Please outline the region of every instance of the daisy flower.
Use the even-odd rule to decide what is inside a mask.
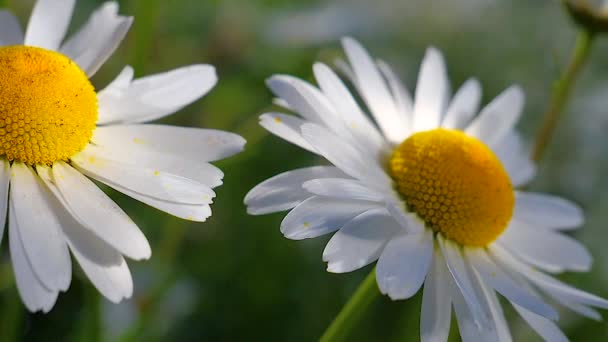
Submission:
[[[551,304],[558,303],[582,315],[599,320],[601,315],[591,307],[608,308],[608,301],[564,284],[548,274],[566,271],[588,271],[592,259],[584,247],[564,233],[583,224],[583,213],[574,203],[552,195],[515,190],[533,179],[535,168],[515,127],[523,108],[524,94],[518,86],[509,87],[477,113],[481,95],[480,83],[474,79],[467,80],[452,97],[443,57],[436,48],[429,48],[422,62],[413,99],[386,62],[373,60],[363,47],[351,38],[345,38],[342,43],[349,63],[342,61],[338,64],[350,80],[371,115],[372,121],[339,77],[325,65],[317,62],[313,68],[318,87],[291,76],[275,75],[268,80],[268,86],[278,98],[275,102],[300,116],[272,112],[261,115],[261,125],[274,134],[324,158],[332,164],[292,170],[266,180],[250,191],[245,198],[249,213],[254,215],[291,210],[282,221],[281,232],[291,240],[308,239],[335,232],[322,253],[329,272],[350,272],[377,261],[376,278],[380,291],[395,300],[409,298],[423,287],[420,327],[422,341],[446,341],[449,332],[452,306],[456,314],[460,333],[465,341],[510,341],[511,336],[496,292],[506,298],[526,322],[543,338],[553,341],[567,340],[555,323],[559,314]]]
[[[93,284],[105,297],[114,302],[130,297],[133,290],[132,279],[124,257],[136,260],[149,259],[151,251],[148,241],[133,221],[87,177],[92,178],[144,203],[178,217],[194,221],[203,221],[212,214],[209,205],[215,195],[212,188],[221,184],[222,172],[208,163],[241,152],[245,140],[228,132],[142,123],[168,115],[195,101],[209,91],[217,81],[214,68],[208,65],[195,65],[133,80],[133,68],[127,66],[104,90],[96,92],[89,79],[115,50],[129,29],[133,18],[118,15],[118,4],[111,1],[100,6],[78,32],[64,40],[76,0],[38,0],[35,5],[24,35],[15,16],[6,11],[0,11],[0,196],[0,228],[3,232],[7,216],[9,246],[18,290],[28,310],[48,312],[53,306],[59,293],[68,289],[72,276],[70,252]]]

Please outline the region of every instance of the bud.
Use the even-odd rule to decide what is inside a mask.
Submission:
[[[608,32],[608,1],[603,5],[594,6],[585,0],[563,0],[564,4],[568,12],[574,21],[580,26],[592,33],[603,33]]]

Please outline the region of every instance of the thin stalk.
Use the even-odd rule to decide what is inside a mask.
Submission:
[[[566,105],[575,83],[588,57],[594,39],[594,33],[585,29],[581,29],[576,39],[576,41],[569,64],[555,84],[550,102],[544,116],[542,125],[537,135],[531,156],[532,161],[539,162],[543,155],[555,131],[561,113]]]
[[[358,324],[366,310],[380,294],[376,282],[376,272],[375,267],[359,286],[355,292],[344,306],[341,311],[324,333],[320,339],[320,342],[336,342],[346,340],[354,327]]]

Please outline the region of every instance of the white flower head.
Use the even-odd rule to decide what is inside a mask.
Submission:
[[[502,295],[540,336],[551,341],[567,339],[555,324],[559,314],[546,300],[551,300],[587,317],[600,320],[600,315],[591,307],[608,308],[608,301],[569,286],[547,274],[565,271],[588,271],[592,259],[584,247],[563,232],[583,225],[583,213],[575,204],[555,196],[514,190],[534,178],[535,168],[515,127],[523,108],[524,94],[518,86],[509,87],[479,111],[481,88],[477,80],[469,79],[452,97],[442,54],[435,48],[428,49],[422,63],[413,99],[386,63],[373,60],[362,46],[353,39],[345,38],[342,43],[349,62],[339,61],[339,66],[352,82],[374,120],[369,118],[342,81],[331,69],[319,62],[313,66],[318,87],[293,77],[282,75],[272,76],[267,83],[278,99],[276,103],[297,114],[269,113],[261,115],[261,125],[275,135],[325,158],[333,166],[318,166],[289,171],[264,181],[249,192],[245,199],[250,215],[291,210],[281,223],[281,232],[289,239],[305,239],[335,232],[322,254],[330,272],[350,272],[377,261],[376,276],[380,291],[393,299],[407,299],[424,287],[421,314],[421,340],[426,341],[446,341],[450,327],[451,307],[455,310],[461,335],[465,341],[508,341],[511,336],[496,294]]]
[[[132,295],[132,279],[124,257],[136,260],[149,259],[151,250],[146,238],[132,220],[87,177],[92,178],[155,208],[188,220],[203,221],[211,215],[210,205],[215,194],[212,189],[221,184],[223,173],[209,162],[227,157],[243,150],[244,139],[228,132],[142,123],[166,116],[199,99],[215,85],[217,79],[214,68],[208,65],[194,65],[134,80],[132,68],[127,66],[114,81],[103,90],[96,92],[89,79],[115,50],[129,29],[133,18],[119,15],[116,2],[105,3],[93,13],[81,30],[64,40],[76,0],[38,0],[35,5],[24,35],[14,15],[0,10],[0,196],[0,232],[3,232],[7,216],[10,251],[18,290],[29,311],[48,311],[53,307],[59,292],[68,290],[72,277],[71,253],[96,288],[111,301],[117,302]]]

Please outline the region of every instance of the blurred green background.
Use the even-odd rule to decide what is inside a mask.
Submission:
[[[339,37],[350,34],[360,40],[374,55],[393,64],[411,90],[416,79],[419,63],[427,46],[435,45],[445,53],[454,89],[470,76],[477,76],[484,86],[484,103],[512,83],[521,83],[528,96],[521,132],[531,141],[540,123],[555,78],[567,60],[576,30],[557,1],[439,0],[368,0],[300,1],[274,0],[213,1],[209,0],[119,0],[122,14],[135,16],[134,26],[117,52],[92,80],[100,90],[127,64],[133,65],[138,77],[197,62],[217,66],[220,82],[205,98],[161,122],[170,124],[205,127],[234,131],[248,140],[244,153],[216,164],[225,171],[225,184],[218,189],[212,217],[203,224],[181,221],[107,189],[110,194],[140,226],[152,244],[153,257],[147,262],[130,262],[135,284],[134,298],[114,306],[99,295],[77,268],[70,290],[61,296],[50,314],[27,314],[16,293],[6,240],[1,248],[0,271],[0,341],[22,340],[71,341],[190,341],[209,340],[316,341],[371,267],[348,274],[328,274],[320,256],[328,237],[296,242],[283,238],[278,229],[284,213],[255,217],[247,215],[242,200],[247,191],[264,179],[287,170],[318,163],[312,155],[268,134],[257,123],[259,114],[270,108],[271,96],[263,81],[273,73],[287,73],[311,80],[313,61],[331,62],[341,54]],[[547,154],[530,189],[562,195],[579,203],[586,210],[588,221],[583,229],[574,233],[589,247],[596,260],[591,273],[562,275],[561,279],[608,298],[608,195],[608,45],[604,39],[599,39]],[[392,302],[385,297],[376,301],[352,335],[351,341],[418,341],[420,293],[409,301]],[[573,341],[588,341],[608,336],[608,324],[595,322],[562,312],[560,325]],[[515,341],[534,341],[540,339],[505,305]],[[79,0],[71,28],[72,33],[102,1]],[[18,14],[25,26],[34,0],[5,0],[0,2]],[[458,341],[457,329],[453,321],[451,340]]]

